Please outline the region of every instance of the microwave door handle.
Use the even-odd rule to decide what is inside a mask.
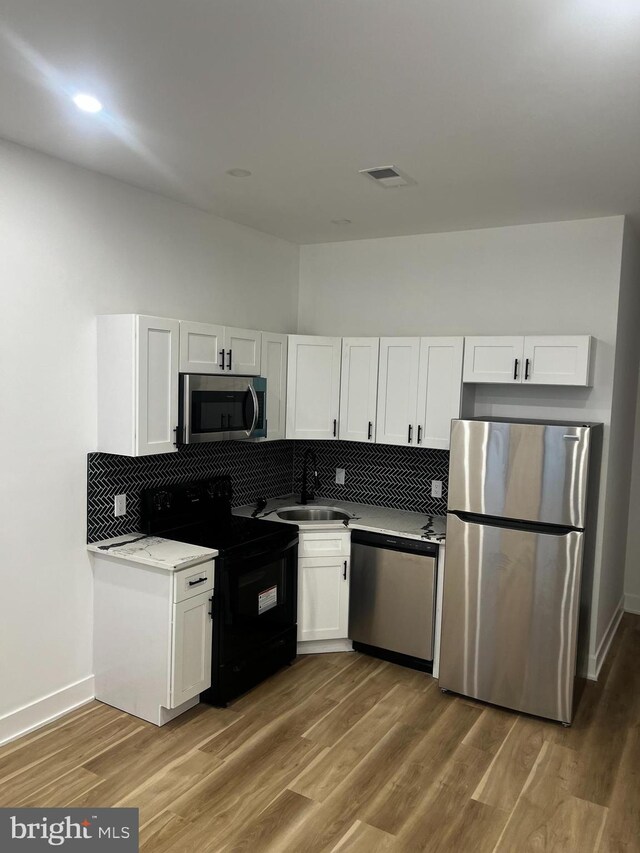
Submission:
[[[248,390],[252,397],[254,409],[253,418],[251,426],[248,432],[249,437],[253,433],[256,427],[258,421],[259,411],[259,406],[257,394],[253,385],[253,383],[249,383]]]

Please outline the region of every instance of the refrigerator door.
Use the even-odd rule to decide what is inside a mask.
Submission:
[[[512,524],[508,527],[470,522],[448,514],[440,668],[440,686],[455,692],[520,711],[570,723],[572,712],[580,575],[584,533],[576,531],[535,532]]]
[[[448,502],[449,510],[569,527],[584,528],[586,515],[587,475],[591,434],[590,427],[465,420],[454,420],[452,424]]]

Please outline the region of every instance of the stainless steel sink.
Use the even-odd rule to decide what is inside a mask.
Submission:
[[[282,520],[297,521],[303,522],[338,521],[347,521],[350,517],[347,513],[328,507],[317,507],[304,507],[280,510],[276,513]]]

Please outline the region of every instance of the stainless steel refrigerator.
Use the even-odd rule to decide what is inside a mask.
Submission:
[[[441,688],[520,711],[569,723],[572,718],[581,576],[584,550],[591,454],[601,432],[601,424],[551,423],[472,419],[452,421],[440,668]]]

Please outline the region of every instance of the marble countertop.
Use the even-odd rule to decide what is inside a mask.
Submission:
[[[171,572],[190,567],[214,558],[218,555],[218,550],[188,544],[155,536],[146,536],[138,541],[132,542],[144,534],[133,533],[86,545],[88,550],[103,557],[128,561],[158,568]],[[130,545],[122,545],[116,548],[104,549],[99,546],[111,546],[128,541],[132,541]]]
[[[318,506],[329,507],[341,510],[349,515],[350,519],[347,523],[340,521],[302,522],[287,522],[276,515],[277,511],[284,508],[299,508],[299,494],[269,500],[264,510],[255,517],[295,524],[302,530],[322,530],[337,529],[346,526],[351,529],[365,530],[432,542],[443,545],[445,541],[446,531],[446,518],[442,516],[434,516],[384,507],[367,505],[348,501],[332,500],[319,498],[308,503],[309,507]],[[233,509],[233,513],[250,518],[255,510],[255,503]]]

